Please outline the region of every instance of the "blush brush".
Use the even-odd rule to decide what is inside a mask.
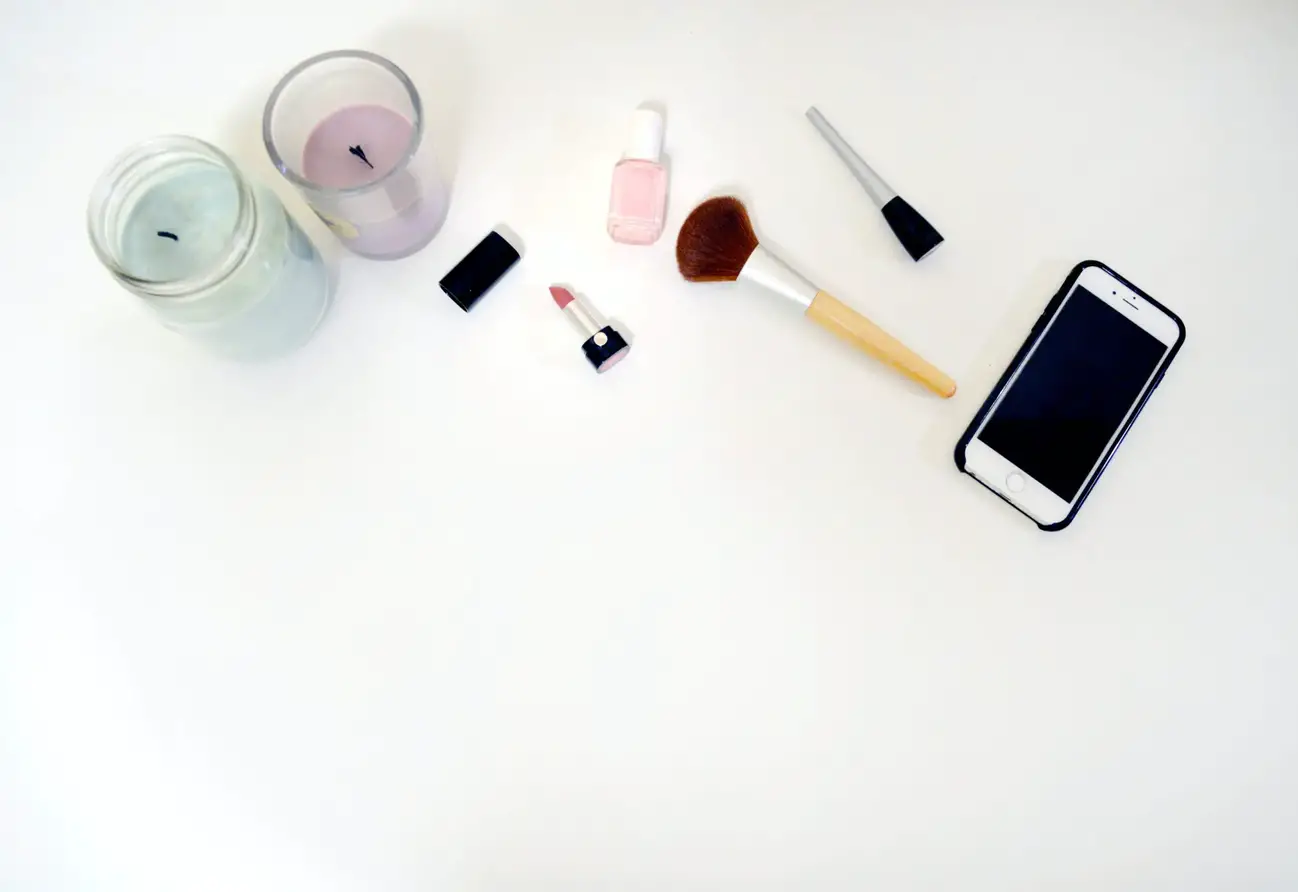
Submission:
[[[861,350],[944,398],[950,398],[956,391],[955,381],[865,317],[809,281],[759,244],[744,204],[735,197],[719,197],[707,200],[694,209],[684,222],[677,239],[676,253],[678,266],[685,279],[692,282],[749,281],[796,302],[809,319]]]

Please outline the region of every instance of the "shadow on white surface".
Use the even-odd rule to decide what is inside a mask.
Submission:
[[[407,20],[397,22],[377,32],[367,45],[373,50],[391,59],[409,75],[419,91],[425,114],[425,139],[430,139],[439,166],[451,187],[453,201],[457,174],[468,121],[469,105],[473,98],[476,80],[467,49],[467,43],[457,35],[424,22]]]

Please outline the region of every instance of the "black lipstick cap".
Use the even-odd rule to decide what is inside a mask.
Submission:
[[[439,284],[442,290],[460,307],[467,312],[520,258],[520,254],[503,236],[493,230],[452,269],[443,277]]]

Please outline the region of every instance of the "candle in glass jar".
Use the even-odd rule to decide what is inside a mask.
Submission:
[[[311,58],[288,73],[272,93],[263,116],[263,138],[275,166],[296,185],[313,208],[350,250],[367,258],[392,259],[411,254],[426,245],[440,228],[448,209],[448,189],[438,173],[428,135],[423,130],[422,106],[417,90],[402,71],[383,57],[361,51],[338,51]]]
[[[327,310],[332,283],[322,258],[276,197],[264,187],[250,183],[221,151],[196,139],[178,136],[157,138],[130,149],[102,176],[90,198],[89,223],[92,243],[101,261],[124,287],[141,297],[165,325],[189,336],[221,354],[239,358],[259,358],[281,354],[307,340]]]

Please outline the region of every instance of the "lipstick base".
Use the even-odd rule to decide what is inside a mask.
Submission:
[[[629,350],[630,345],[612,326],[606,326],[582,344],[582,348],[588,360],[598,373],[602,373],[622,359]]]

